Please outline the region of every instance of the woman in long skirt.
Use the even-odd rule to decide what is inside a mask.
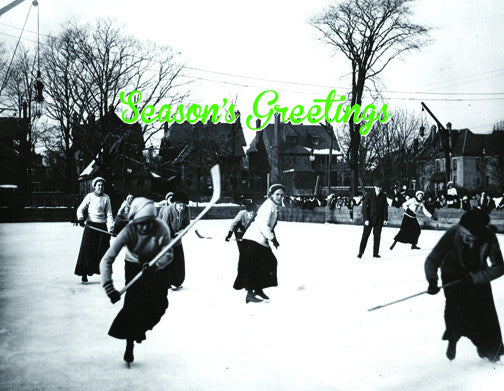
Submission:
[[[439,267],[443,284],[455,283],[443,289],[446,300],[444,316],[446,328],[442,339],[448,341],[447,358],[452,361],[456,355],[456,344],[461,337],[466,336],[476,346],[478,355],[493,362],[498,361],[504,353],[504,349],[500,327],[493,298],[490,282],[504,274],[504,264],[502,254],[495,233],[488,227],[489,219],[488,215],[482,211],[475,210],[464,213],[459,223],[448,230],[439,241],[425,261],[425,272],[426,278],[429,283],[428,294],[436,294],[441,289],[437,287]]]
[[[277,286],[277,260],[269,245],[269,241],[277,248],[279,245],[274,231],[278,218],[278,207],[280,206],[285,193],[285,187],[280,184],[274,184],[269,188],[268,197],[260,207],[254,220],[243,236],[238,267],[238,273],[233,287],[238,290],[245,289],[247,292],[246,303],[253,302],[259,302],[270,299],[263,291],[264,288]]]
[[[107,231],[112,232],[114,224],[110,199],[108,195],[104,193],[105,179],[98,177],[93,180],[92,184],[94,192],[87,194],[77,209],[77,218],[80,225],[85,227],[82,238],[81,245],[74,273],[81,277],[82,282],[86,283],[88,280],[87,276],[95,274],[100,274],[99,264],[103,256],[109,247],[110,235],[106,233]],[[101,232],[89,227],[95,228],[106,232]],[[85,217],[86,213],[87,219]]]
[[[239,211],[233,220],[229,229],[228,234],[224,240],[229,241],[234,232],[237,243],[239,251],[241,251],[241,241],[244,234],[254,219],[257,211],[257,206],[253,203],[249,203],[244,210]]]
[[[417,214],[421,213],[425,216],[434,220],[438,220],[426,208],[423,201],[424,192],[420,190],[416,192],[415,197],[404,202],[402,206],[405,210],[400,229],[397,235],[395,236],[394,241],[390,248],[391,251],[398,242],[411,244],[411,249],[420,249],[417,245],[421,230],[417,218]]]
[[[170,233],[166,224],[156,218],[157,211],[152,201],[145,198],[138,198],[133,201],[129,215],[130,223],[124,228],[113,242],[103,258],[100,265],[103,286],[112,303],[116,302],[121,299],[119,292],[115,290],[112,278],[112,264],[123,247],[126,247],[125,262],[125,280],[127,285],[142,269],[144,274],[126,292],[123,308],[118,314],[112,324],[109,331],[110,336],[127,341],[124,359],[128,364],[134,361],[133,350],[135,341],[139,343],[146,339],[146,331],[151,329],[158,323],[168,307],[168,301],[167,297],[168,287],[164,270],[174,257],[172,249],[165,253],[151,268],[149,263],[171,239]]]

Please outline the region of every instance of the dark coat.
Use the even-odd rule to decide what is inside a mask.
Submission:
[[[364,221],[369,221],[371,226],[382,225],[385,220],[388,220],[388,204],[386,196],[382,191],[377,197],[375,190],[371,191],[367,192],[363,199],[362,204],[362,216]]]
[[[477,348],[478,355],[496,361],[504,352],[500,327],[496,311],[490,282],[504,274],[504,265],[502,256],[496,236],[490,229],[486,229],[477,238],[472,248],[463,242],[466,234],[460,225],[455,225],[448,230],[439,241],[427,258],[425,264],[425,274],[428,281],[437,281],[437,269],[441,268],[441,276],[444,284],[470,276],[472,283],[460,283],[444,289],[446,300],[444,317],[446,328],[443,339],[456,342],[462,336],[469,338]],[[486,264],[489,258],[490,265]]]

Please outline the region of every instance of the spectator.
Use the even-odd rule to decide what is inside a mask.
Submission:
[[[464,211],[468,211],[472,209],[472,208],[469,197],[466,195],[464,195],[462,199],[462,208]]]
[[[496,210],[504,210],[504,193],[503,196],[500,201],[498,205],[496,206]]]
[[[486,213],[489,214],[495,207],[495,203],[491,197],[484,191],[481,194],[481,195],[480,199],[478,203],[478,208],[482,210]]]
[[[393,191],[392,198],[392,202],[391,206],[397,208],[401,208],[403,203],[406,201],[403,194],[400,191],[399,193],[399,189],[397,185],[395,185]],[[404,191],[405,190],[405,186],[403,186]]]
[[[450,181],[447,186],[448,186],[447,194],[446,198],[447,202],[447,207],[450,208],[459,208],[459,203],[458,194],[456,189],[452,181]]]

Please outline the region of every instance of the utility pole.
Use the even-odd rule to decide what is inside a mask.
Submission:
[[[333,142],[335,139],[333,130],[332,125],[330,125],[326,120],[326,124],[320,124],[325,131],[326,131],[330,138],[330,146],[328,159],[327,176],[328,195],[332,194],[331,193],[331,184],[332,162],[332,156],[333,146],[334,148]]]
[[[424,102],[421,102],[422,107],[429,113],[436,123],[441,134],[441,138],[443,146],[445,158],[445,185],[451,180],[451,145],[450,141],[451,123],[448,131],[430,110],[425,104]]]

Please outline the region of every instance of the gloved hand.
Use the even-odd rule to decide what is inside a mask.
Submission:
[[[369,226],[369,220],[366,220],[364,223],[365,226]]]
[[[79,218],[78,223],[81,227],[84,227],[85,226],[84,219],[80,219]]]
[[[275,248],[278,248],[280,245],[276,238],[277,237],[273,238],[272,243],[273,244]]]
[[[113,304],[120,300],[120,294],[114,287],[112,281],[109,281],[104,284],[104,288],[106,292],[107,295],[112,303]]]
[[[227,236],[226,236],[225,240],[227,243],[230,239],[232,235],[233,231],[229,231]]]
[[[428,294],[433,295],[437,294],[440,290],[440,289],[437,285],[437,281],[433,280],[431,280],[430,282],[429,280],[429,285],[427,291]]]
[[[145,262],[142,266],[142,269],[143,275],[147,275],[151,274],[154,270],[155,269],[152,265],[152,268],[149,264],[149,262]]]
[[[115,225],[111,227],[109,231],[109,232],[112,236],[116,236],[116,234],[117,234]]]

